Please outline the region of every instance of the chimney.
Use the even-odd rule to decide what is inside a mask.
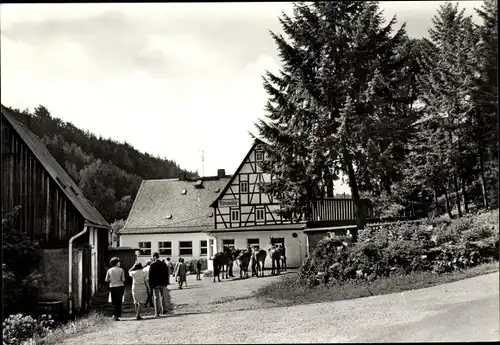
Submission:
[[[221,178],[225,177],[226,173],[225,175],[225,169],[218,169],[217,173],[217,177],[220,178]]]
[[[180,172],[179,175],[179,180],[181,181],[185,181],[186,179],[186,173],[184,172]]]

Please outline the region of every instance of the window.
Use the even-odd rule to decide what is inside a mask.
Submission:
[[[200,243],[200,256],[207,256],[207,240],[201,240]]]
[[[140,255],[151,255],[151,242],[140,242],[139,241],[138,246],[140,250]]]
[[[238,222],[239,220],[239,210],[235,209],[237,210],[231,210],[231,221]]]
[[[241,182],[240,183],[240,192],[243,193],[248,193],[248,183],[249,182],[243,181]]]
[[[265,208],[257,208],[256,211],[256,221],[261,221],[265,220]]]
[[[180,241],[179,244],[179,255],[182,256],[192,256],[193,251],[192,248],[192,241]]]
[[[235,240],[233,239],[224,239],[222,240],[222,244],[223,248],[225,246],[234,246],[235,244]]]
[[[259,162],[263,161],[264,159],[264,152],[262,151],[256,151],[255,157],[256,155],[256,161]]]
[[[158,251],[160,255],[164,255],[171,256],[172,254],[172,246],[171,241],[166,241],[164,242],[158,242]]]
[[[255,245],[259,246],[260,244],[260,240],[257,238],[250,238],[248,239],[247,240],[247,246],[251,246]]]

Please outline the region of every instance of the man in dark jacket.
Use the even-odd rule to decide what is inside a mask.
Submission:
[[[159,259],[159,255],[156,251],[153,255],[154,260],[150,267],[149,274],[149,284],[154,293],[155,314],[158,316],[160,315],[160,308],[163,314],[167,314],[166,293],[169,277],[168,276],[169,272],[167,264]]]

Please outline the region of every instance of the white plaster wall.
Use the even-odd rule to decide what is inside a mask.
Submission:
[[[207,233],[199,233],[185,233],[171,234],[167,233],[149,234],[122,234],[120,237],[120,247],[138,247],[138,242],[151,242],[151,254],[158,251],[158,242],[168,241],[172,241],[172,255],[170,256],[160,255],[160,259],[166,259],[167,257],[171,257],[171,261],[175,263],[179,257],[179,241],[192,241],[193,249],[193,255],[191,256],[182,255],[181,257],[187,261],[188,260],[203,258],[207,258],[207,256],[200,256],[200,240],[207,240],[207,245],[209,245]],[[143,264],[152,256],[144,256],[138,255],[138,261]]]
[[[289,230],[285,231],[247,231],[218,234],[214,234],[217,238],[217,247],[219,252],[222,247],[222,239],[234,239],[236,248],[247,248],[247,239],[252,238],[259,238],[260,242],[260,248],[261,248],[267,251],[270,247],[270,237],[283,238],[285,239],[285,243],[287,260],[287,266],[292,267],[299,267],[303,260],[305,259],[307,239],[303,231],[299,230]],[[265,267],[271,268],[271,260],[269,256],[266,256]],[[293,238],[292,234],[295,232],[298,235],[297,238]],[[209,260],[209,268],[211,264]]]

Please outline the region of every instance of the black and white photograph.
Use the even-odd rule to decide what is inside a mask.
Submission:
[[[174,2],[142,3],[1,3],[0,8],[2,280],[2,324],[4,345],[347,343],[454,342],[500,342],[499,215],[498,8],[497,0],[469,1]]]

